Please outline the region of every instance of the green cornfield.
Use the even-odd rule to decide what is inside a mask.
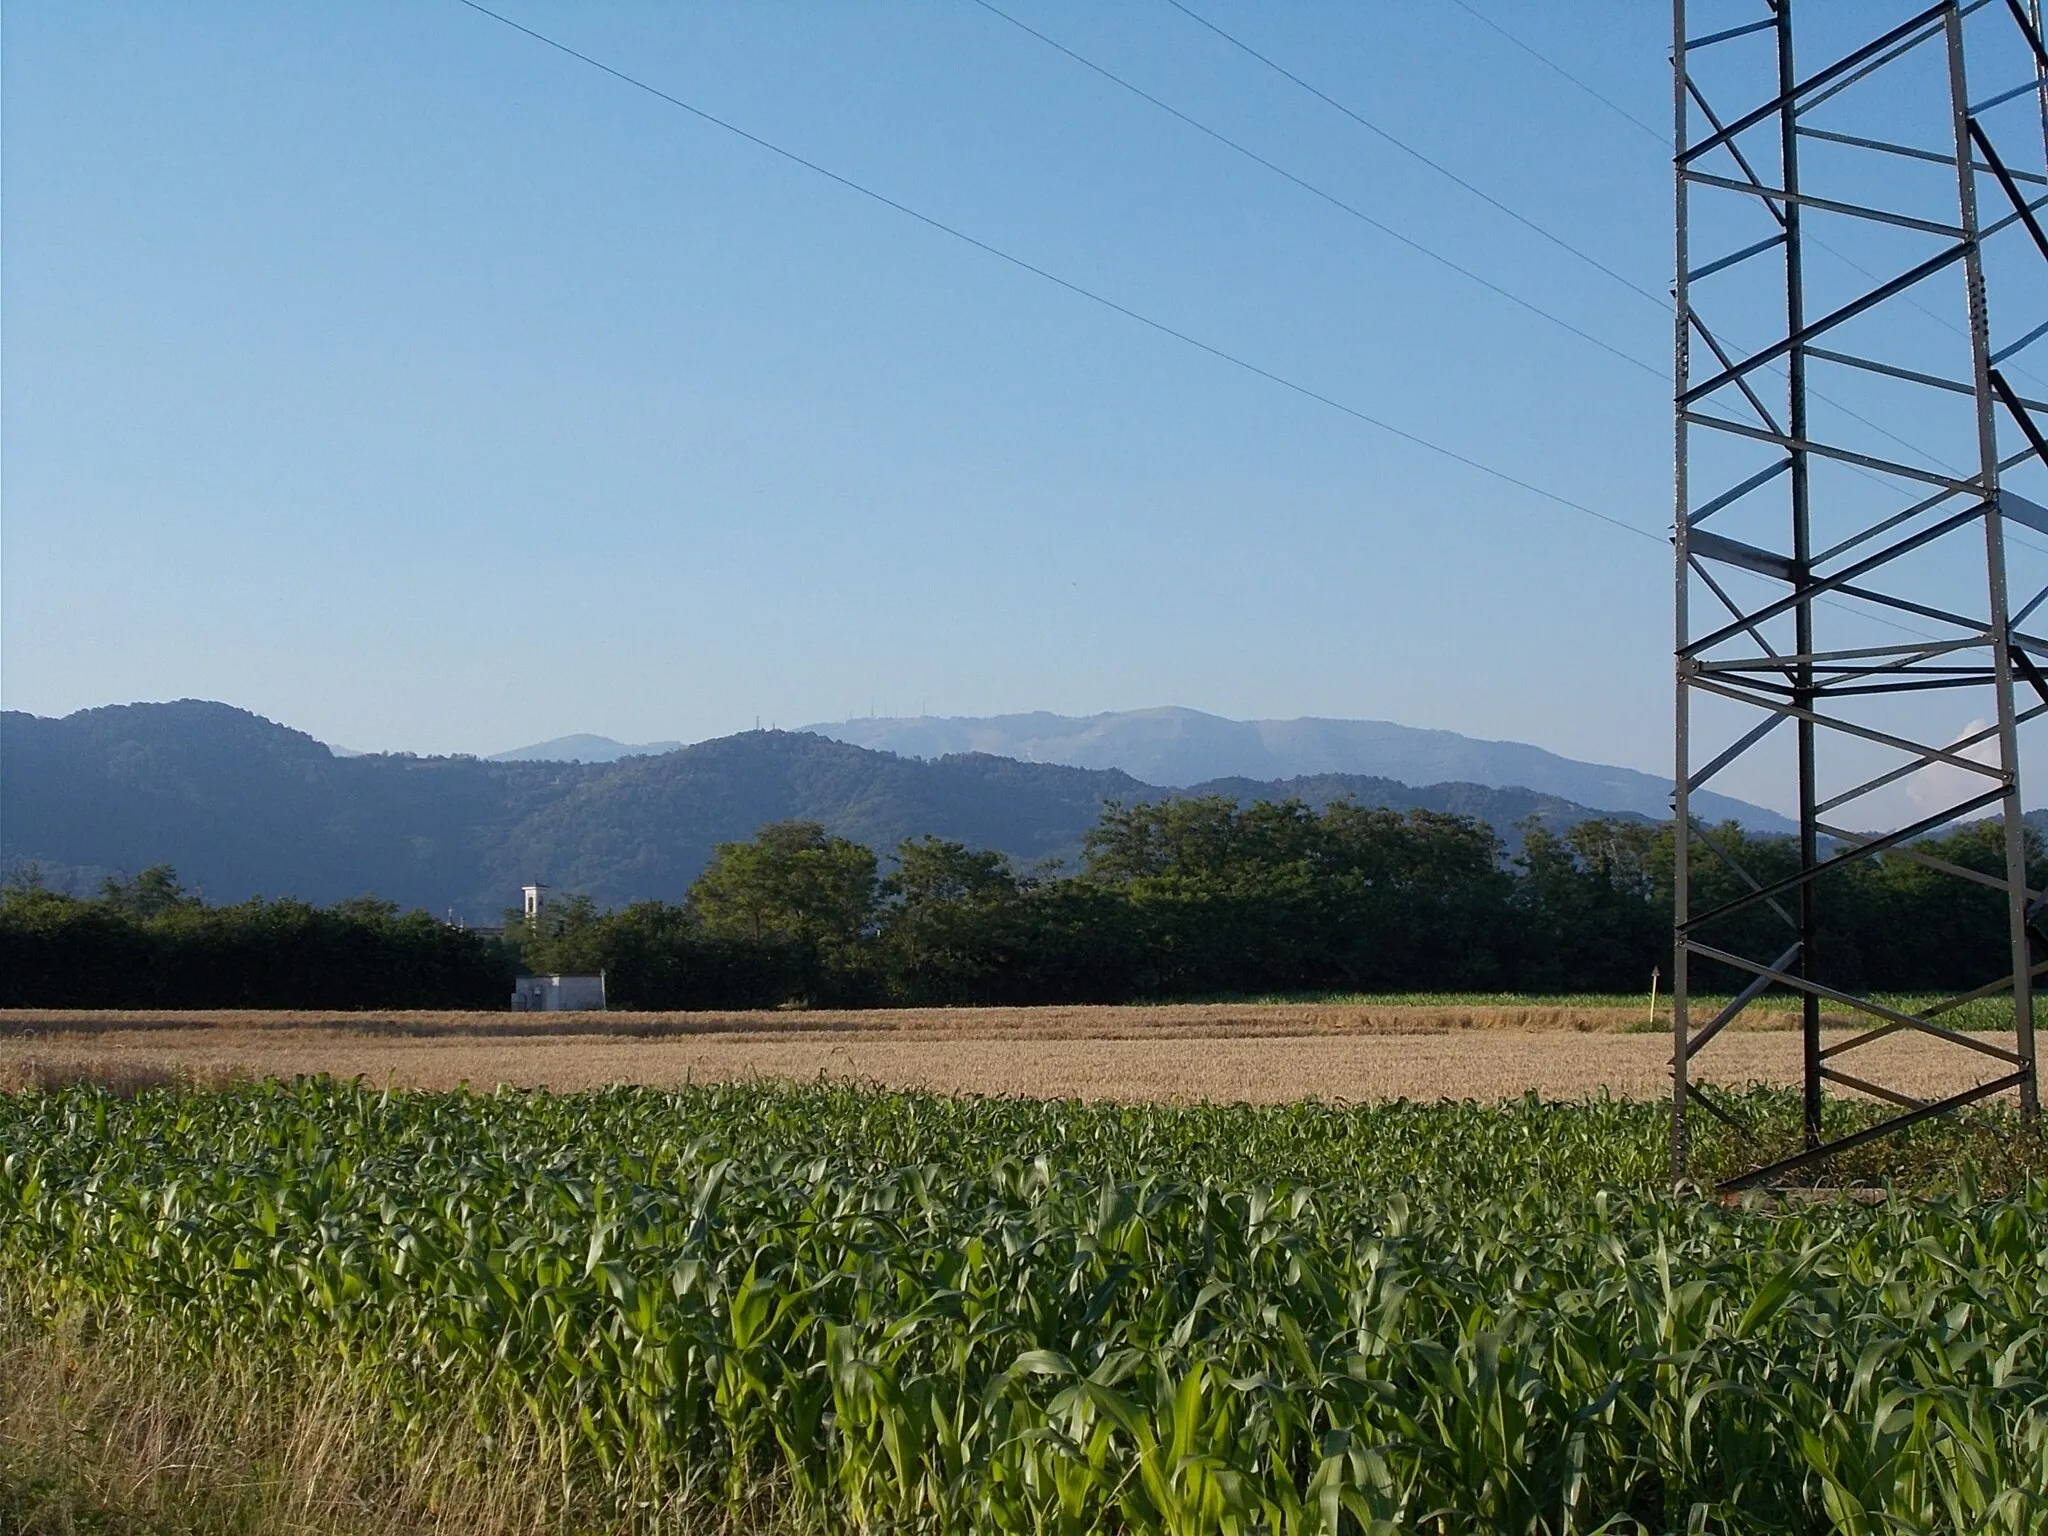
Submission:
[[[515,1440],[533,1452],[566,1528],[627,1529],[668,1505],[747,1511],[771,1496],[780,1520],[831,1530],[1021,1532],[2048,1532],[2048,1180],[1977,1158],[1883,1200],[1723,1200],[1666,1191],[1663,1109],[1626,1103],[1140,1108],[765,1086],[549,1094],[392,1094],[312,1080],[217,1093],[68,1091],[0,1099],[0,1302],[11,1330],[66,1328],[165,1352],[262,1393],[336,1384],[371,1403],[394,1459],[460,1422],[479,1461]],[[1786,1106],[1762,1091],[1745,1102],[1765,1118]]]

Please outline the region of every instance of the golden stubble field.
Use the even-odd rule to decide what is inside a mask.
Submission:
[[[323,1073],[397,1087],[538,1086],[563,1091],[620,1083],[672,1084],[754,1078],[835,1079],[945,1092],[1144,1101],[1247,1101],[1504,1098],[1531,1092],[1562,1100],[1601,1092],[1648,1099],[1668,1094],[1669,1034],[1650,1031],[1646,1008],[1266,1003],[1145,1006],[634,1014],[207,1012],[55,1012],[0,1010],[0,1086],[75,1072],[213,1080]],[[2002,1074],[1994,1058],[1917,1036],[1897,1035],[1858,1051],[1856,1073],[1922,1098],[1954,1092]],[[1759,1015],[1760,1027],[1728,1031],[1696,1064],[1702,1081],[1796,1083],[1800,1047],[1788,1014]],[[2010,1033],[1974,1037],[2011,1048]]]

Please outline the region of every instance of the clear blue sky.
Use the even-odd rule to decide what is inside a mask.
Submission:
[[[4,528],[0,684],[7,706],[46,713],[141,698],[220,697],[353,747],[486,752],[573,730],[683,739],[861,713],[1089,712],[1174,702],[1233,716],[1379,716],[1661,770],[1669,759],[1669,316],[1563,253],[1240,53],[1162,0],[1105,6],[1002,0],[1012,15],[1649,367],[1636,368],[1437,265],[1122,91],[973,3],[578,5],[502,0],[516,19],[995,245],[1315,390],[1650,531],[1640,538],[1504,485],[1144,328],[719,131],[456,3],[73,5],[13,0],[4,17]],[[1189,5],[1655,294],[1669,286],[1668,151],[1454,4]],[[1668,120],[1667,9],[1640,3],[1470,1],[1650,124]]]

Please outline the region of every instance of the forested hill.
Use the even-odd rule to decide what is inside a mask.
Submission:
[[[1597,813],[1554,796],[1458,783],[1413,788],[1385,779],[1333,774],[1276,782],[1232,778],[1169,792],[1123,774],[969,753],[922,761],[797,732],[748,732],[662,754],[591,764],[380,754],[338,757],[313,737],[221,703],[185,701],[96,708],[55,720],[11,711],[0,717],[0,858],[10,870],[37,863],[55,885],[77,887],[165,862],[212,902],[291,894],[320,904],[368,893],[475,922],[493,922],[529,879],[593,895],[601,904],[682,896],[718,842],[748,838],[767,821],[806,817],[886,854],[904,838],[928,833],[1006,852],[1025,867],[1053,857],[1071,864],[1104,803],[1218,792],[1241,801],[1298,797],[1317,807],[1348,796],[1363,804],[1454,811],[1487,820],[1508,836],[1525,816],[1559,828]]]

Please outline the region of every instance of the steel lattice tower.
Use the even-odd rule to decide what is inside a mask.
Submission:
[[[2006,586],[2012,531],[2048,529],[2048,385],[2030,385],[2029,365],[2048,372],[2048,61],[2038,0],[1948,0],[1917,10],[1877,2],[1795,11],[1794,0],[1674,0],[1676,709],[1673,1178],[1686,1174],[1688,1111],[1740,1118],[1693,1079],[1692,1064],[1744,1007],[1775,985],[1803,998],[1804,1150],[1728,1181],[1731,1188],[1764,1182],[1930,1116],[2016,1089],[2024,1116],[2038,1114],[2032,980],[2048,968],[2033,958],[2019,772],[2020,726],[2048,712],[2048,588],[2014,606]],[[1909,1014],[1862,994],[1847,955],[1828,953],[1830,895],[1880,855],[1998,892],[1983,899],[1986,949],[2011,958],[1960,995]],[[1737,761],[1783,774],[1798,803],[1797,852],[1766,868],[1729,833],[1695,821],[1689,798]],[[1853,1053],[1902,1029],[1978,1054],[1981,1082],[1931,1103],[1874,1080]],[[1827,1083],[1884,1100],[1899,1113],[1856,1134],[1825,1141],[1820,1108]],[[1946,1027],[1942,1017],[1968,1001],[2006,993],[2014,1000],[2017,1049]],[[1984,816],[2003,818],[1982,868],[1935,856],[1923,838]],[[1691,993],[1704,976],[1743,989],[1695,1026]],[[1823,1003],[1868,1021],[1845,1041],[1822,1042]]]

